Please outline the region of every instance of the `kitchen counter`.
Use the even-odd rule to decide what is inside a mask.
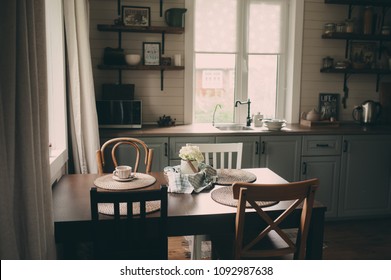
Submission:
[[[268,135],[272,136],[293,135],[362,135],[391,134],[391,125],[378,125],[364,126],[353,123],[342,123],[337,127],[308,127],[297,124],[289,124],[280,131],[270,131],[266,128],[262,127],[251,127],[253,130],[234,131],[220,130],[210,124],[198,124],[180,125],[169,127],[159,127],[152,125],[150,126],[146,125],[141,129],[100,129],[100,134],[101,138],[127,137],[170,136],[222,136],[245,135]]]

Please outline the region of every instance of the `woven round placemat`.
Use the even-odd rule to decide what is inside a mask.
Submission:
[[[109,215],[114,215],[114,208],[112,203],[99,203],[98,206],[98,212],[102,214]],[[150,213],[156,211],[160,209],[160,201],[149,201],[147,202],[146,203],[146,213]],[[120,215],[127,215],[127,207],[126,203],[120,203]],[[133,215],[139,215],[140,213],[140,204],[138,203],[134,203],[133,206]]]
[[[253,182],[258,178],[254,174],[248,171],[237,169],[217,169],[217,179],[216,184],[223,185],[230,185],[235,182]]]
[[[233,191],[232,186],[226,186],[214,190],[212,191],[211,196],[213,200],[221,204],[228,206],[237,207],[238,203],[238,200],[234,199],[233,196]],[[264,207],[266,207],[274,205],[278,203],[278,201],[258,201],[256,202],[259,206]],[[249,203],[247,202],[246,206],[247,208],[251,207]]]
[[[143,188],[151,185],[155,183],[156,182],[156,178],[150,175],[142,173],[134,173],[135,177],[133,180],[125,182],[121,182],[117,181],[112,178],[114,176],[111,174],[105,175],[97,178],[94,182],[95,186],[99,188],[110,190],[127,190]]]

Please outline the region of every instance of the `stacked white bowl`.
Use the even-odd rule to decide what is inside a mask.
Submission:
[[[282,129],[286,124],[286,122],[285,120],[275,119],[266,119],[262,121],[265,127],[272,131],[278,131]]]
[[[134,66],[139,64],[141,60],[141,56],[138,54],[126,54],[125,57],[126,63],[129,65]]]

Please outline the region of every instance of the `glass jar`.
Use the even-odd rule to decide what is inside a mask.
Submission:
[[[332,68],[334,65],[334,59],[328,56],[324,58],[323,59],[323,68],[326,69]]]
[[[346,32],[345,29],[346,26],[345,23],[339,23],[337,24],[336,25],[336,32],[337,32],[341,33]]]
[[[353,19],[346,19],[345,22],[345,32],[350,33],[354,33],[355,29],[354,31],[355,27],[354,29],[355,25],[355,20]]]
[[[381,32],[382,35],[389,36],[391,33],[391,27],[389,26],[383,26]]]
[[[324,26],[324,34],[328,34],[332,33],[336,31],[336,25],[333,23],[326,23]]]
[[[363,26],[363,34],[368,35],[372,34],[373,30],[373,8],[370,6],[366,6],[364,11]]]

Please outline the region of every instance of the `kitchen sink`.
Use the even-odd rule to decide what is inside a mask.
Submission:
[[[245,126],[246,125],[234,124],[218,124],[220,125],[215,125],[216,128],[220,130],[227,131],[240,131],[253,130],[253,128]]]

